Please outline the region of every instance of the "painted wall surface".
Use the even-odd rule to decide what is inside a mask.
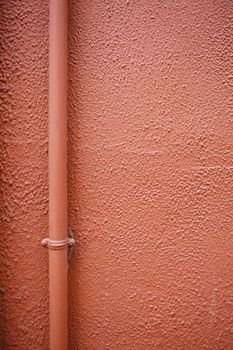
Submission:
[[[0,350],[39,350],[48,349],[48,260],[47,251],[40,246],[40,240],[48,234],[48,205],[47,150],[48,146],[47,131],[48,119],[47,115],[48,85],[48,10],[47,1],[35,0],[31,1],[23,0],[0,1],[0,189],[0,335]]]
[[[228,0],[104,1],[71,0],[70,6],[69,157],[69,179],[70,221],[79,242],[71,263],[70,286],[70,349],[89,350],[181,350],[233,350],[233,344],[233,176],[233,128],[230,80],[232,76],[232,26],[233,2]]]
[[[233,237],[233,142],[232,105],[230,84],[232,60],[232,23],[233,5],[230,0],[184,0],[162,1],[142,0],[134,1],[70,0],[69,31],[69,220],[78,242],[70,263],[69,293],[70,301],[70,350],[81,350],[233,350]],[[1,212],[0,259],[0,349],[48,350],[48,290],[47,251],[40,247],[40,240],[47,235],[48,223],[47,149],[48,121],[47,107],[48,81],[48,1],[9,0],[0,2],[0,93],[1,103],[0,162]]]

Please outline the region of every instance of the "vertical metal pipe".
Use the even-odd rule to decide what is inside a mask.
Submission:
[[[53,241],[65,241],[67,238],[67,56],[68,6],[67,0],[50,0],[49,13],[49,239]],[[63,244],[59,249],[49,249],[49,278],[50,300],[50,350],[65,350],[68,348],[67,325],[68,312],[67,281],[67,245]]]

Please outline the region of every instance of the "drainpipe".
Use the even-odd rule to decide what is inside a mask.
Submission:
[[[68,350],[68,302],[67,278],[68,266],[67,258],[68,252],[68,246],[74,244],[74,240],[68,236],[67,227],[67,46],[68,24],[68,0],[50,0],[49,11],[49,238],[43,239],[42,245],[47,246],[49,251],[49,291],[50,313],[50,350]]]

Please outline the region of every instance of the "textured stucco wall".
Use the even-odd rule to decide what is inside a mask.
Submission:
[[[167,1],[149,0],[132,1],[70,0],[69,111],[69,221],[78,240],[70,266],[70,350],[205,350],[233,350],[233,252],[232,248],[233,204],[233,143],[232,104],[230,91],[233,5],[230,0]],[[47,150],[48,22],[48,1],[7,0],[0,3],[0,96],[1,100],[0,131],[0,213],[0,349],[48,350],[48,304],[47,251],[40,247],[40,239],[46,236],[48,225]]]
[[[168,350],[233,349],[233,237],[233,131],[230,80],[232,63],[231,59],[233,31],[231,25],[233,3],[229,0],[156,1],[148,0],[131,1],[73,0],[70,4],[70,19],[69,162],[69,176],[70,222],[79,241],[79,248],[75,250],[71,266],[70,287],[70,349],[100,350]]]
[[[7,0],[0,2],[0,130],[0,185],[1,189],[0,208],[0,350],[39,350],[48,349],[48,296],[47,251],[40,247],[40,241],[47,233],[48,226],[47,151],[47,127],[48,45],[48,8],[47,1]]]

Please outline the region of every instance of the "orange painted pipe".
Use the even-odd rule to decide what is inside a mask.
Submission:
[[[68,313],[67,268],[67,215],[67,47],[68,25],[68,5],[67,0],[50,0],[49,11],[49,240],[58,244],[54,244],[54,249],[49,249],[49,262],[50,318],[50,350],[66,350],[68,347],[67,324]],[[64,243],[59,245],[59,242]]]

